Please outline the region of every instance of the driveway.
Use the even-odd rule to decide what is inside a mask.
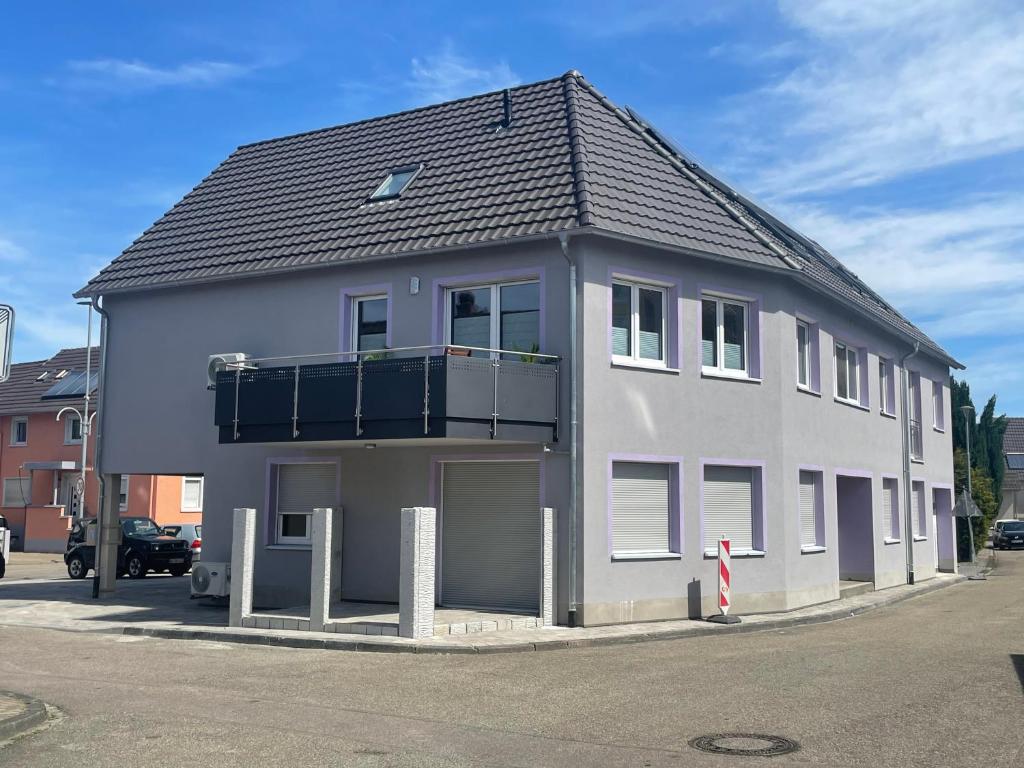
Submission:
[[[688,746],[689,739],[707,733],[752,732],[782,735],[801,742],[799,752],[771,759],[771,765],[892,768],[976,765],[997,768],[1024,765],[1019,733],[1024,715],[1024,552],[1000,553],[999,568],[987,581],[969,582],[846,620],[767,632],[526,654],[437,656],[344,653],[47,631],[28,627],[0,627],[0,677],[6,687],[58,705],[67,717],[47,730],[0,751],[4,766],[250,765],[357,766],[651,766],[748,766],[759,761],[703,754]]]

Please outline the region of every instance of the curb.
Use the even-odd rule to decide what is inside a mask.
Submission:
[[[710,625],[693,628],[657,630],[639,634],[571,639],[545,640],[480,645],[444,644],[420,645],[368,640],[347,640],[328,636],[323,637],[253,634],[229,630],[213,630],[128,626],[123,628],[122,635],[171,639],[194,640],[305,649],[389,653],[439,654],[489,654],[589,648],[730,634],[743,634],[825,623],[852,617],[966,582],[966,576],[926,585],[910,594],[900,594],[883,598],[869,605],[841,607],[811,616],[787,616],[751,624]]]
[[[46,722],[48,718],[46,706],[43,702],[37,699],[10,691],[0,690],[0,697],[13,699],[21,702],[25,707],[24,711],[8,718],[0,720],[0,742],[6,741],[33,729]]]

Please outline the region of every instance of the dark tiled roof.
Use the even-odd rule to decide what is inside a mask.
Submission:
[[[1024,454],[1024,418],[1018,417],[1008,417],[1007,425],[1003,440],[1003,454],[1016,453]],[[1007,468],[1005,472],[1002,488],[1003,492],[1024,490],[1024,470],[1014,470]]]
[[[8,380],[0,385],[0,415],[19,415],[36,412],[58,411],[62,407],[69,404],[68,400],[58,401],[42,401],[40,397],[56,383],[52,376],[62,370],[73,371],[84,371],[86,362],[86,347],[64,349],[48,360],[16,364],[11,366],[11,374]],[[99,358],[98,349],[93,346],[91,364],[94,370],[98,370]],[[37,381],[38,377],[45,372],[52,374],[42,381]]]
[[[693,252],[777,268],[851,305],[955,364],[945,352],[816,244],[799,235],[695,165],[635,114],[621,111],[575,71],[561,77],[512,89],[513,117],[511,128],[496,130],[503,113],[503,93],[495,92],[364,121],[240,147],[76,295],[88,295],[286,271],[361,259],[550,235],[567,230],[598,232],[644,240]],[[422,163],[422,169],[399,199],[369,204],[367,198],[390,169]]]

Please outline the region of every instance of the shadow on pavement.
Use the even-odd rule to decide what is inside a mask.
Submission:
[[[1013,664],[1023,691],[1024,693],[1024,654],[1010,654],[1010,659]]]
[[[108,629],[113,624],[153,622],[200,626],[227,626],[227,606],[215,606],[207,600],[191,600],[188,576],[151,575],[141,580],[118,579],[115,593],[92,599],[92,580],[73,581],[68,578],[10,582],[0,581],[0,625],[19,625],[48,626],[86,631]]]

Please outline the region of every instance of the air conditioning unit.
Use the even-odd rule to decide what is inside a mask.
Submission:
[[[229,563],[219,563],[202,561],[193,565],[191,576],[191,593],[193,597],[225,597],[230,595],[230,572]]]
[[[215,389],[217,374],[221,371],[226,370],[230,364],[240,364],[250,359],[246,353],[220,353],[208,356],[207,389]]]

